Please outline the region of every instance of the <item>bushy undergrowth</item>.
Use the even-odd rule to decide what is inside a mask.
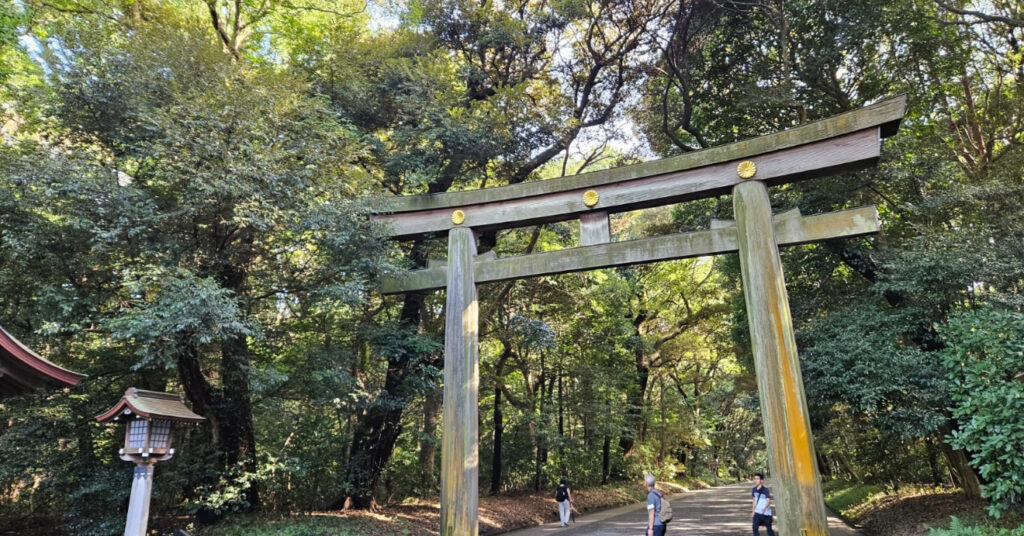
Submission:
[[[932,528],[929,532],[929,536],[1024,536],[1024,524],[1018,526],[1014,528],[1002,528],[983,525],[971,526],[967,526],[957,517],[952,517],[950,526],[946,528]]]
[[[943,352],[941,361],[951,379],[950,394],[952,415],[958,426],[949,437],[951,446],[971,452],[971,464],[985,484],[982,488],[982,496],[989,500],[988,515],[998,518],[1005,512],[1024,501],[1024,483],[1020,478],[1024,471],[1024,449],[1019,448],[1024,441],[1024,383],[1014,379],[1021,371],[1021,363],[1024,358],[1024,314],[990,307],[959,313],[951,318],[942,333],[947,346]]]

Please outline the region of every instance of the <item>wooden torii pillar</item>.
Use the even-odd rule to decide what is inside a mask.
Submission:
[[[441,486],[441,535],[446,536],[476,536],[478,532],[478,283],[735,252],[739,253],[762,411],[782,536],[823,536],[828,534],[824,503],[778,247],[878,232],[877,211],[873,206],[805,217],[795,211],[773,216],[766,187],[873,166],[879,158],[881,138],[894,134],[904,113],[905,99],[901,97],[785,131],[666,159],[557,179],[462,192],[390,198],[373,218],[388,226],[390,236],[401,239],[442,232],[448,233],[448,262],[384,278],[381,291],[391,293],[447,288]],[[736,222],[713,221],[710,230],[611,243],[608,214],[720,195],[732,192]],[[475,232],[523,226],[579,218],[581,242],[580,247],[508,258],[476,253]]]

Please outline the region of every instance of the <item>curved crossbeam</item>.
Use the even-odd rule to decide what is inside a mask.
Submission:
[[[897,97],[874,105],[785,131],[670,158],[573,176],[494,188],[429,195],[386,198],[382,202],[373,220],[386,226],[390,235],[396,238],[410,238],[466,226],[481,231],[508,228],[572,219],[598,211],[613,213],[726,194],[736,185],[745,181],[737,172],[739,165],[748,161],[757,165],[753,179],[771,186],[868,167],[876,163],[880,153],[880,139],[895,131],[905,108],[905,98]]]

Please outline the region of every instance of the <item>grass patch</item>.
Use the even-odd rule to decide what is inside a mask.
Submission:
[[[879,494],[884,493],[882,486],[838,481],[831,481],[822,486],[825,494],[825,502],[830,508],[844,516],[848,516],[850,512]]]
[[[823,481],[822,486],[823,491],[826,495],[839,490],[849,488],[855,484],[847,480],[837,479],[831,479],[833,480]]]

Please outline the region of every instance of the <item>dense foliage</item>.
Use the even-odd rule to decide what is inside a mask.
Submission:
[[[1024,485],[1018,477],[1024,470],[1024,451],[1018,447],[1024,440],[1024,421],[1020,418],[1024,409],[1024,379],[1019,379],[1024,361],[1024,314],[984,308],[954,315],[942,332],[950,344],[944,352],[942,362],[951,381],[952,415],[963,424],[952,433],[951,443],[972,453],[972,464],[986,482],[982,494],[990,501],[989,511],[998,518],[1003,511],[1024,501]]]
[[[128,467],[115,457],[122,431],[93,421],[130,386],[178,392],[208,421],[179,433],[177,457],[158,466],[152,514],[213,522],[234,512],[356,508],[438,492],[444,292],[381,296],[374,289],[378,275],[445,257],[443,239],[391,244],[368,221],[366,210],[380,196],[444,192],[549,179],[708,147],[802,124],[902,93],[909,108],[898,135],[886,141],[879,168],[772,189],[775,211],[798,207],[806,214],[876,203],[884,231],[878,236],[787,248],[782,254],[823,475],[892,489],[911,482],[950,483],[990,499],[994,515],[1021,502],[1021,355],[1024,264],[1024,23],[1012,2],[597,0],[483,2],[428,0],[404,2],[171,0],[26,0],[0,8],[0,133],[0,324],[53,362],[90,375],[79,388],[0,401],[0,531],[117,534],[126,509]],[[740,479],[767,465],[737,258],[729,255],[481,286],[481,489],[490,492],[546,488],[563,475],[584,486],[643,474]],[[711,218],[731,218],[731,199],[724,197],[613,216],[612,233],[619,240],[708,227]],[[479,249],[507,256],[574,247],[579,227],[558,222],[479,236]]]

